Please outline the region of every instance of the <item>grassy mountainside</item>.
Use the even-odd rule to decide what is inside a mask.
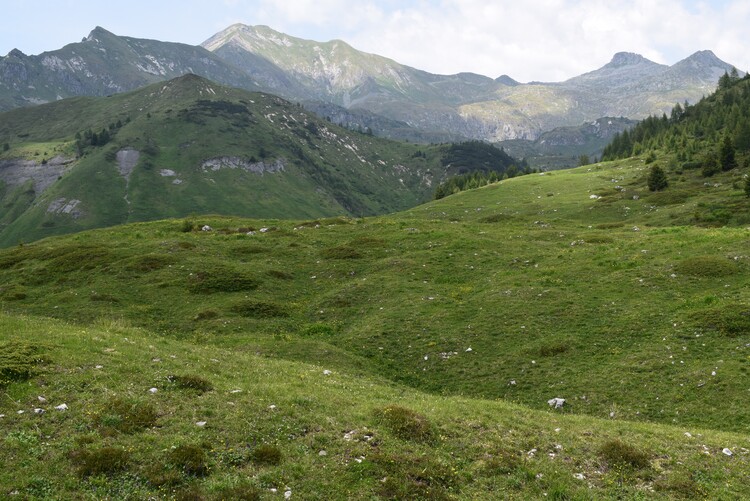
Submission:
[[[669,177],[681,196],[648,192],[644,161],[635,159],[561,172],[515,178],[386,217],[293,221],[201,217],[129,225],[46,240],[0,251],[0,278],[5,338],[36,346],[5,348],[28,366],[40,359],[28,382],[11,382],[0,405],[6,444],[3,488],[26,493],[55,492],[59,497],[187,494],[192,489],[209,498],[231,497],[229,488],[259,489],[263,498],[289,489],[303,498],[477,498],[491,490],[498,497],[614,498],[619,497],[746,497],[748,411],[743,403],[747,388],[750,292],[744,279],[748,265],[747,198],[734,184],[742,172],[719,173],[710,191],[695,171]],[[714,228],[702,215],[717,204],[734,204],[736,225]],[[566,398],[562,411],[550,410],[548,399]],[[61,402],[70,406],[64,414],[52,408]]]
[[[51,235],[135,221],[209,213],[231,214],[259,217],[307,217],[379,214],[409,208],[431,197],[434,183],[440,182],[447,173],[440,160],[442,147],[420,147],[382,139],[337,127],[280,98],[221,86],[191,75],[129,93],[105,98],[77,98],[4,113],[0,119],[0,144],[7,144],[7,151],[0,152],[0,195],[6,211],[0,230],[0,243],[7,245]],[[105,135],[106,141],[90,138]]]

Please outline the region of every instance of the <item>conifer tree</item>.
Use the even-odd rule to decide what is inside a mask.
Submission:
[[[721,167],[723,171],[728,171],[733,169],[737,167],[735,155],[735,149],[729,136],[730,135],[725,135],[722,144],[720,153],[720,157]]]
[[[651,168],[647,182],[650,191],[660,191],[666,189],[668,186],[668,182],[666,174],[662,168],[657,165],[655,165]]]

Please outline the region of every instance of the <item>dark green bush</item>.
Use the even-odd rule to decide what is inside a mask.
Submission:
[[[210,469],[208,463],[208,459],[204,449],[196,445],[180,445],[170,451],[169,456],[169,463],[188,475],[200,477],[208,475]]]
[[[626,467],[638,469],[643,469],[650,466],[650,459],[648,454],[630,445],[625,443],[618,439],[614,439],[609,441],[602,445],[599,451],[601,457],[605,460],[609,467],[613,468],[620,467]]]
[[[678,263],[675,267],[676,272],[685,275],[700,277],[715,277],[728,276],[738,272],[738,266],[733,262],[725,258],[713,256],[697,256],[699,257],[687,258]]]
[[[114,447],[104,447],[94,450],[77,450],[72,452],[70,457],[76,466],[79,477],[86,477],[96,475],[111,475],[126,470],[130,461],[130,456],[128,452],[123,449]]]
[[[195,321],[208,320],[217,318],[221,315],[216,310],[208,309],[210,310],[205,310],[198,312],[194,318]]]
[[[36,366],[48,362],[48,358],[44,353],[44,348],[40,345],[12,341],[0,344],[0,388],[14,381],[22,381],[28,379],[32,374]]]
[[[544,357],[549,357],[557,355],[564,353],[569,350],[569,344],[565,341],[552,341],[543,345],[538,349],[539,356]]]
[[[274,303],[262,301],[250,300],[246,300],[235,304],[231,307],[232,311],[244,317],[255,318],[265,318],[284,317],[288,316],[288,312],[282,307]]]
[[[501,449],[492,454],[484,463],[483,471],[490,476],[505,475],[509,474],[514,471],[523,464],[522,456],[516,451],[505,449]]]
[[[292,274],[288,272],[279,270],[270,270],[266,273],[273,278],[284,280],[290,280],[294,278]]]
[[[260,501],[261,497],[261,491],[256,487],[248,483],[242,483],[232,487],[226,487],[218,490],[212,498],[216,500]]]
[[[153,405],[147,402],[131,401],[115,398],[106,403],[100,411],[95,416],[95,422],[101,429],[105,435],[110,435],[115,432],[130,433],[134,433],[155,426],[158,415]]]
[[[216,266],[209,269],[200,271],[192,274],[188,279],[188,290],[192,293],[201,293],[208,294],[212,293],[250,291],[255,289],[259,286],[259,282],[254,278],[240,271],[231,269],[223,266]]]
[[[390,405],[385,407],[375,410],[375,416],[378,421],[389,429],[395,435],[405,440],[409,440],[419,442],[428,442],[432,440],[434,435],[432,426],[428,419],[423,415],[407,408],[396,405]]]
[[[282,459],[282,453],[280,449],[274,445],[268,444],[261,444],[252,451],[250,455],[251,460],[257,464],[270,465],[277,465],[281,463]]]
[[[350,246],[344,245],[341,246],[324,249],[320,252],[322,256],[327,259],[357,259],[362,257],[362,254],[356,249]]]
[[[691,319],[697,323],[700,328],[711,330],[715,330],[729,337],[735,337],[746,334],[750,331],[750,309],[746,305],[734,304],[730,304],[724,306],[695,311],[690,314]]]
[[[177,262],[176,257],[170,255],[154,254],[147,254],[134,258],[127,267],[128,270],[144,273],[159,270]]]
[[[169,375],[167,377],[168,381],[178,388],[181,389],[194,390],[201,394],[213,390],[213,386],[211,382],[197,375]]]

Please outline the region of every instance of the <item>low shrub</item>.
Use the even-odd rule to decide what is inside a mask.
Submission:
[[[506,222],[511,220],[514,218],[510,215],[499,213],[498,214],[494,214],[480,218],[478,222],[485,223],[497,223]]]
[[[191,476],[203,477],[208,475],[210,469],[208,463],[208,459],[204,449],[196,445],[180,445],[170,451],[169,456],[169,462],[184,473]]]
[[[28,379],[32,374],[36,366],[42,364],[49,362],[44,349],[41,345],[12,341],[10,342],[0,343],[0,388],[14,381],[22,381]]]
[[[174,256],[157,254],[145,254],[147,255],[139,256],[131,260],[127,267],[128,270],[144,273],[155,271],[166,267],[177,262],[177,260]]]
[[[269,270],[267,273],[270,277],[283,280],[291,280],[295,277],[290,273],[285,271],[277,270]]]
[[[397,454],[375,453],[370,457],[374,467],[373,473],[379,478],[383,478],[378,489],[378,494],[381,498],[398,500],[409,499],[447,500],[452,498],[451,493],[455,493],[460,482],[455,473],[449,466],[429,457],[404,454]]]
[[[213,390],[213,386],[211,382],[197,375],[169,375],[167,377],[168,381],[176,387],[180,389],[194,390],[200,394]]]
[[[246,300],[235,304],[231,307],[232,311],[244,317],[264,319],[265,318],[284,317],[288,316],[288,312],[282,307],[274,303],[262,301],[250,300]]]
[[[569,344],[565,341],[553,341],[542,345],[538,350],[539,356],[544,357],[549,357],[561,354],[567,352],[569,349]]]
[[[248,483],[242,483],[236,486],[220,488],[215,494],[214,499],[219,500],[257,501],[261,500],[261,491],[256,487]]]
[[[102,408],[95,416],[95,422],[101,429],[105,435],[110,435],[116,432],[131,434],[155,426],[158,415],[153,405],[147,402],[131,401],[115,398],[106,403]]]
[[[650,459],[648,454],[630,445],[625,443],[618,439],[614,439],[607,442],[602,445],[599,451],[600,455],[611,468],[622,467],[626,467],[638,469],[643,469],[650,466]]]
[[[214,319],[220,317],[219,313],[215,310],[209,309],[210,310],[205,310],[198,312],[194,318],[195,321],[198,321]]]
[[[358,259],[362,257],[362,254],[356,249],[350,246],[346,245],[339,246],[325,249],[321,250],[321,254],[324,258],[331,259]]]
[[[376,409],[374,413],[377,420],[384,425],[395,435],[405,440],[409,440],[419,442],[428,442],[432,440],[434,435],[431,423],[425,416],[410,409],[396,405],[391,405],[378,409]]]
[[[97,475],[111,475],[126,470],[130,461],[130,456],[128,452],[123,449],[115,447],[104,447],[94,450],[79,449],[72,452],[70,458],[76,466],[77,474],[81,477],[87,477]]]
[[[257,464],[270,465],[277,465],[281,463],[282,459],[282,452],[277,446],[269,444],[261,444],[252,451],[250,455],[251,460]]]
[[[216,266],[212,268],[193,273],[189,276],[187,285],[188,289],[191,293],[200,293],[207,294],[225,292],[237,292],[255,290],[259,285],[258,280],[240,271],[221,266]]]
[[[500,449],[494,453],[485,461],[482,469],[484,473],[491,476],[504,475],[510,474],[523,464],[522,456],[516,451],[505,449]]]
[[[738,267],[735,263],[724,258],[713,256],[697,256],[699,257],[687,258],[678,263],[675,267],[675,272],[686,275],[700,277],[715,277],[728,276],[738,272]]]
[[[736,337],[750,332],[750,308],[746,305],[734,304],[731,304],[720,307],[711,308],[695,311],[690,314],[691,319],[698,324],[700,328],[717,331],[729,337]]]

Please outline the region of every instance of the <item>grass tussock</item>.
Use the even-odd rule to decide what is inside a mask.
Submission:
[[[201,477],[208,476],[210,469],[208,462],[208,457],[204,449],[197,445],[180,445],[171,450],[168,455],[168,460],[170,464],[185,474],[190,476]]]
[[[603,444],[599,450],[600,457],[605,461],[610,468],[623,468],[644,469],[650,467],[650,458],[649,454],[629,444],[625,443],[618,439],[614,439]]]
[[[379,423],[383,425],[390,430],[393,434],[402,439],[418,442],[429,442],[433,440],[434,436],[433,427],[427,417],[413,410],[397,405],[391,405],[375,410],[374,414]]]
[[[346,245],[340,245],[342,246],[333,247],[321,250],[321,254],[323,258],[330,259],[359,259],[363,257],[359,250],[353,247]]]
[[[21,342],[6,342],[0,344],[0,388],[14,381],[23,381],[31,377],[35,369],[38,365],[50,362],[45,354],[46,350],[43,346],[36,344]]]
[[[513,216],[507,214],[499,213],[498,214],[494,214],[483,217],[479,219],[479,222],[484,223],[500,223],[507,222],[513,220]]]
[[[675,266],[676,272],[684,275],[709,278],[714,277],[721,277],[733,275],[739,271],[737,265],[733,262],[727,259],[714,256],[697,256],[699,257],[688,258],[683,260]]]
[[[140,273],[146,273],[153,272],[177,263],[177,258],[171,255],[151,254],[140,256],[131,259],[126,268],[131,271],[134,271]]]
[[[747,334],[750,330],[750,309],[747,305],[733,304],[723,306],[694,311],[690,315],[691,319],[702,329],[717,331],[729,337],[736,337]]]
[[[192,390],[200,394],[202,394],[213,390],[214,388],[212,383],[206,379],[197,375],[190,374],[186,375],[171,375],[167,376],[167,380],[178,389],[188,390]]]
[[[95,421],[104,436],[108,436],[120,433],[130,434],[142,431],[148,428],[155,426],[158,416],[157,412],[154,406],[148,402],[127,400],[118,398],[115,398],[108,401],[95,416]]]
[[[459,483],[459,479],[450,465],[433,458],[408,454],[398,454],[376,453],[371,460],[374,467],[372,473],[383,479],[378,490],[379,497],[386,499],[398,500],[405,499],[444,500],[453,499],[451,493],[455,492]]]
[[[130,454],[125,450],[121,448],[109,446],[91,450],[87,449],[80,449],[73,451],[69,456],[76,467],[78,475],[83,478],[98,475],[111,475],[125,471],[128,467],[130,462]]]
[[[200,294],[206,294],[249,291],[254,290],[260,285],[259,281],[243,272],[225,267],[221,266],[214,266],[214,267],[196,272],[191,274],[188,278],[187,288],[191,293]]]
[[[289,316],[285,308],[275,303],[263,301],[251,300],[246,300],[235,304],[231,308],[232,311],[244,317],[260,319],[283,317]]]
[[[253,449],[253,450],[250,454],[250,459],[255,463],[261,465],[277,465],[281,463],[283,458],[282,452],[277,446],[270,444],[262,444]]]

